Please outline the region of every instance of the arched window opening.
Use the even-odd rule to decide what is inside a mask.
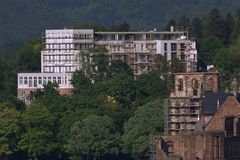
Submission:
[[[211,91],[213,88],[213,79],[210,77],[207,78],[206,90]]]
[[[178,79],[178,91],[183,91],[183,79]]]
[[[199,84],[198,80],[194,79],[192,81],[192,88],[194,89],[198,89],[199,88]]]
[[[193,78],[192,82],[193,96],[197,96],[198,94],[199,83],[198,80],[194,79]]]
[[[168,155],[173,155],[173,143],[174,142],[170,141],[168,143],[167,141],[168,151]]]

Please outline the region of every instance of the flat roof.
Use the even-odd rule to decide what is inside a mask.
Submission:
[[[168,31],[159,32],[151,31],[138,31],[140,32],[134,31],[125,32],[127,31],[123,32],[93,32],[96,34],[178,34],[189,33],[186,31],[176,31],[172,32]]]
[[[217,72],[191,72],[187,73],[183,72],[185,73],[172,73],[175,75],[195,75],[198,74],[196,75],[207,74],[220,74]]]

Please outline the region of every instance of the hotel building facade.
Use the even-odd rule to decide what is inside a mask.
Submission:
[[[43,40],[42,41],[43,45],[41,53],[41,73],[18,73],[18,98],[25,102],[27,104],[31,103],[29,96],[30,93],[38,89],[42,89],[47,82],[58,82],[60,94],[70,94],[72,88],[71,81],[72,73],[77,70],[81,70],[80,54],[91,48],[98,47],[104,47],[107,49],[110,60],[121,60],[127,63],[132,70],[135,77],[136,77],[151,70],[154,63],[154,58],[160,55],[165,56],[167,60],[171,62],[171,59],[178,58],[185,67],[186,72],[191,72],[196,71],[197,61],[197,57],[196,42],[189,39],[188,32],[183,31],[155,32],[157,31],[141,32],[96,32],[92,29],[62,29],[58,30],[46,30],[43,36]]]

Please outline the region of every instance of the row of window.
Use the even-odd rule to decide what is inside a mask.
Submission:
[[[171,51],[177,51],[177,43],[172,43],[170,44],[171,46]],[[185,43],[181,43],[180,45],[180,49],[183,50],[187,49],[186,48],[186,44]],[[168,49],[168,43],[164,43],[164,51],[167,51]]]
[[[199,114],[199,110],[197,110],[194,108],[187,108],[183,109],[177,108],[173,110],[171,110],[172,115],[173,114],[178,114],[182,113],[189,114]]]
[[[70,72],[74,72],[76,69],[76,67],[72,66],[67,66],[61,67],[63,66],[56,66],[58,67],[54,66],[55,67],[50,66],[46,66],[43,68],[43,72],[46,73],[50,73],[48,72],[53,73],[61,73]]]
[[[131,34],[106,34],[104,35],[96,35],[95,37],[96,39],[105,40],[123,40],[121,41],[128,40],[176,40],[181,35],[175,35],[177,34],[173,35],[153,34],[133,34],[135,35]]]
[[[170,128],[179,129],[180,130],[181,129],[185,129],[185,127],[191,129],[195,128],[194,127],[194,125],[188,124],[185,126],[184,125],[186,124],[182,124],[179,122],[176,123],[171,125]]]
[[[61,39],[59,38],[64,39],[90,39],[94,36],[91,34],[82,34],[68,35],[63,35],[55,34],[57,35],[52,34],[48,34],[47,33],[46,38],[51,39]]]
[[[60,61],[58,62],[62,61],[67,62],[74,61],[78,60],[76,58],[76,56],[72,55],[52,55],[54,56],[50,55],[51,56],[47,55],[49,56],[43,56],[43,61],[51,61],[49,62],[54,61]]]
[[[91,48],[93,45],[91,44],[86,43],[86,44],[84,43],[80,44],[76,44],[68,43],[70,44],[65,44],[61,42],[60,42],[57,44],[50,43],[46,44],[46,49],[49,50],[71,50],[69,49],[83,50]]]
[[[74,48],[74,44],[64,44],[60,43],[62,44],[46,44],[46,49],[73,49]]]
[[[63,84],[67,84],[67,77],[19,77],[19,85],[28,85],[28,87],[37,87],[39,85],[45,85],[49,82],[55,83],[53,82],[55,82],[59,84],[59,85]]]

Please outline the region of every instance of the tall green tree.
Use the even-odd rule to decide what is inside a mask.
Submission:
[[[118,103],[124,107],[129,107],[133,105],[136,99],[136,87],[134,82],[133,77],[125,73],[123,73],[115,76],[110,80],[107,82],[108,88],[108,95],[115,98]]]
[[[17,71],[20,72],[33,72],[40,71],[41,69],[41,56],[40,52],[41,52],[42,45],[40,40],[31,40],[33,41],[28,41],[24,46],[17,51],[16,57],[16,61]]]
[[[227,45],[229,45],[233,37],[233,31],[235,27],[235,22],[236,24],[234,16],[230,13],[227,13],[224,18],[224,22],[223,26],[224,32],[224,43]]]
[[[118,24],[114,25],[111,26],[110,30],[114,32],[126,32],[130,30],[130,26],[128,22],[126,21],[124,21]]]
[[[177,25],[178,26],[180,30],[187,31],[189,28],[190,23],[190,19],[188,17],[184,16],[183,16],[179,18]]]
[[[54,115],[50,113],[46,106],[45,106],[38,104],[33,104],[27,108],[22,117],[23,132],[21,136],[21,138],[18,144],[19,149],[28,153],[29,157],[31,157],[37,159],[43,156],[49,155],[57,151],[58,147],[58,143],[55,136],[54,131],[55,119]]]
[[[88,50],[84,53],[81,53],[80,57],[80,61],[82,65],[82,66],[81,70],[85,73],[86,77],[88,77],[91,81],[96,82],[105,80],[107,76],[107,72],[109,65],[109,61],[107,51],[105,48],[101,47],[96,47],[98,48],[92,48]]]
[[[168,95],[168,87],[167,83],[169,83],[169,81],[161,77],[155,72],[149,72],[151,73],[141,75],[137,80],[135,83],[136,83],[136,90],[137,94],[136,99],[136,104],[138,105],[142,105],[148,102],[157,98],[158,96],[158,98],[162,97],[162,98]]]
[[[202,36],[203,28],[202,20],[200,18],[196,17],[197,18],[192,19],[192,21],[191,21],[189,30],[190,32],[190,36],[194,37],[195,38],[200,38]]]
[[[151,136],[158,135],[162,133],[163,133],[163,126],[164,122],[163,111],[163,102],[158,100],[151,102],[143,106],[138,108],[135,112],[134,116],[130,118],[126,124],[124,126],[124,133],[122,136],[123,145],[124,151],[132,155],[136,159],[140,159],[147,155],[146,154],[148,150],[150,145],[149,138]]]
[[[77,122],[72,126],[71,131],[71,135],[66,146],[67,150],[68,151],[70,155],[70,159],[104,159],[104,156],[111,155],[117,155],[119,152],[119,134],[116,132],[113,120],[106,116],[102,117],[94,115],[92,115],[80,121]]]
[[[20,117],[20,112],[18,112],[15,108],[11,108],[7,107],[1,105],[0,118],[0,158],[3,159],[7,159],[13,154],[17,152],[17,143],[19,140],[21,132]]]
[[[71,81],[72,86],[73,84],[73,93],[76,94],[82,94],[86,93],[85,94],[92,89],[93,85],[90,79],[87,77],[86,76],[83,71],[75,71],[73,75]]]
[[[204,29],[204,33],[206,36],[210,35],[215,36],[219,38],[224,38],[224,30],[223,28],[224,24],[224,20],[220,13],[219,14],[219,10],[215,8],[216,9],[211,10],[205,18]]]

